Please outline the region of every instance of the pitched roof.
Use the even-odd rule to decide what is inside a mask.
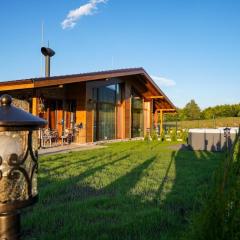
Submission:
[[[93,72],[69,75],[65,75],[40,78],[34,78],[18,80],[4,82],[0,82],[0,92],[2,91],[11,90],[31,88],[36,88],[66,84],[81,82],[90,81],[94,81],[99,80],[116,77],[122,77],[131,76],[135,75],[146,81],[147,86],[151,88],[155,95],[150,98],[156,98],[155,101],[159,101],[160,97],[162,97],[162,101],[166,102],[172,110],[177,109],[174,105],[170,100],[156,84],[153,80],[143,68],[129,68],[127,69],[121,69],[106,71]]]

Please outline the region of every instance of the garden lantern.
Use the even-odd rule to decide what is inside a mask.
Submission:
[[[230,137],[230,131],[231,129],[227,127],[225,128],[224,129],[224,137],[226,138]]]
[[[46,121],[42,119],[13,106],[12,105],[12,97],[6,94],[1,96],[0,101],[0,239],[11,240],[15,240],[20,239],[20,211],[21,209],[34,204],[38,200],[37,183],[38,160],[37,147],[38,147],[37,138],[33,138],[33,134],[37,134],[36,130],[45,125]]]

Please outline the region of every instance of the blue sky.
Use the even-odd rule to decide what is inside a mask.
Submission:
[[[162,89],[170,98],[176,106],[182,107],[191,99],[195,99],[201,108],[211,105],[240,102],[240,15],[240,0],[234,0],[120,0],[40,0],[36,1],[28,0],[1,0],[0,27],[0,81],[28,78],[41,76],[41,24],[44,20],[44,44],[49,40],[51,46],[56,52],[52,62],[52,75],[70,74],[93,71],[133,67],[144,67],[149,74],[154,77]]]

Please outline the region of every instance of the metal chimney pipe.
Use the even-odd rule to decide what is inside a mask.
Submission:
[[[42,53],[45,57],[45,77],[50,77],[51,61],[51,57],[55,55],[55,53],[52,49],[44,47],[42,47],[41,50]]]
[[[50,77],[50,61],[51,61],[49,56],[45,56],[45,77]]]

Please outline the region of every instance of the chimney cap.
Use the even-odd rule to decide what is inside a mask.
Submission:
[[[42,47],[41,50],[41,51],[44,56],[48,56],[51,57],[55,55],[54,49],[53,51],[51,48]]]

